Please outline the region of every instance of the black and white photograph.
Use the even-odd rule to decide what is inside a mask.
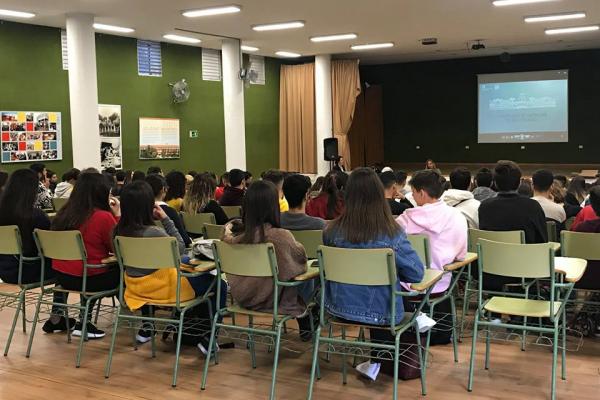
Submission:
[[[35,151],[31,152],[27,152],[27,159],[30,160],[41,160],[42,158],[42,152],[38,151]]]
[[[98,123],[101,142],[100,152],[101,154],[101,162],[102,168],[106,168],[113,167],[118,169],[122,168],[121,127],[121,105],[108,105],[100,104],[98,114]]]
[[[2,151],[17,151],[18,149],[18,143],[10,142],[6,142],[2,144]]]
[[[118,169],[122,169],[121,148],[121,142],[120,138],[106,138],[102,137],[101,140],[101,165],[103,169],[111,167]]]
[[[58,156],[56,150],[47,150],[42,152],[42,159],[49,160],[56,160]]]

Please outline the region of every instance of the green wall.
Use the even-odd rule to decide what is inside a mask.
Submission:
[[[142,77],[137,74],[136,39],[100,34],[96,34],[96,43],[99,103],[122,105],[123,168],[145,170],[151,165],[158,165],[167,171],[172,169],[222,172],[225,168],[225,153],[223,111],[222,82],[202,81],[201,48],[162,43],[163,77]],[[4,22],[0,26],[0,54],[6,55],[0,65],[0,110],[45,110],[62,112],[63,146],[63,161],[47,162],[48,168],[61,172],[71,167],[72,161],[67,71],[61,69],[60,29]],[[266,58],[266,85],[251,85],[245,92],[247,168],[256,175],[264,170],[278,167],[279,79],[279,60]],[[138,160],[139,117],[180,118],[181,158],[174,160]],[[190,99],[186,103],[173,104],[168,83],[186,78],[191,91]],[[12,170],[25,166],[22,164],[1,164],[0,169]],[[193,129],[199,131],[199,138],[190,139],[188,132]]]
[[[61,172],[72,167],[71,136],[68,83],[67,71],[62,71],[60,30],[51,28],[0,21],[0,111],[52,111],[61,112],[63,145],[63,161],[44,161],[48,169]],[[11,171],[21,168],[26,167],[29,163],[13,163],[11,164],[0,164],[0,169]]]

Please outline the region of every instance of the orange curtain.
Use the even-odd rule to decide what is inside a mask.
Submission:
[[[280,169],[287,171],[295,171],[303,173],[316,173],[316,149],[315,145],[316,137],[315,110],[314,63],[298,65],[282,65],[280,71],[280,139],[279,150]]]
[[[359,70],[359,60],[335,60],[331,62],[332,84],[332,97],[333,127],[334,137],[338,139],[338,147],[339,153],[344,159],[344,165],[349,171],[351,164],[349,138],[348,133],[352,124],[357,96],[361,93],[361,88]]]

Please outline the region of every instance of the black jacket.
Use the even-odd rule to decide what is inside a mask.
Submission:
[[[479,208],[479,226],[481,230],[498,231],[503,231],[524,230],[526,243],[544,243],[548,241],[545,215],[543,209],[537,201],[522,196],[515,192],[499,192],[497,196],[486,200],[482,202]]]
[[[222,196],[220,200],[220,206],[242,206],[243,198],[245,193],[244,189],[241,189],[233,187],[227,186],[224,190]]]
[[[186,247],[190,245],[192,241],[187,232],[179,215],[176,210],[169,206],[165,204],[161,204],[160,206],[168,217],[172,220],[174,224],[181,236],[183,240]]]

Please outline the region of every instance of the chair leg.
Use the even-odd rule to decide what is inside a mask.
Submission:
[[[474,327],[473,329],[472,344],[469,370],[468,385],[467,389],[470,393],[473,388],[474,362],[475,364],[476,347],[478,328],[479,314],[479,310],[476,310],[475,312]]]
[[[345,386],[347,383],[347,370],[346,359],[346,355],[343,351],[342,354],[342,381]],[[345,326],[341,326],[341,338],[344,342],[346,339],[346,330]]]
[[[484,369],[489,370],[490,347],[491,335],[491,329],[489,325],[487,325],[486,328],[486,341],[485,358]]]
[[[566,308],[567,307],[563,308],[562,323],[562,339],[561,360],[561,378],[562,380],[566,380],[566,322]]]
[[[429,347],[432,330],[432,328],[427,331],[426,340],[426,344],[427,348]],[[429,312],[431,320],[432,319],[434,319],[434,311],[435,305],[431,304]],[[428,359],[428,352],[426,352],[423,357],[423,361],[425,365],[427,365]],[[414,328],[417,335],[418,336],[419,336],[418,325],[417,326],[416,324]]]
[[[457,345],[458,339],[457,322],[456,307],[454,295],[451,292],[450,297],[451,306],[452,322],[452,339],[454,359],[454,363],[458,363],[458,350]]]
[[[101,306],[102,299],[98,299],[97,304],[96,310],[96,314],[94,320],[94,324],[97,324],[98,322],[99,315]]]
[[[5,348],[4,352],[4,356],[7,356],[8,354],[12,339],[14,333],[21,309],[25,307],[23,294],[22,292],[19,296],[18,301],[17,308],[14,315],[13,320]],[[25,328],[25,323],[24,326]]]
[[[42,291],[39,296],[38,299],[36,306],[36,310],[33,321],[30,334],[28,346],[26,353],[26,357],[29,358],[31,353],[32,346],[35,333],[36,327],[39,317],[39,315],[41,304],[43,297],[43,289],[42,287]],[[67,317],[67,322],[68,320],[68,315]]]
[[[552,368],[551,387],[551,400],[555,400],[556,394],[555,396],[556,386],[556,371],[557,359],[558,339],[559,341],[558,332],[559,332],[558,321],[555,321],[554,325],[553,342]]]
[[[331,358],[331,355],[329,349],[330,344],[328,344],[328,348],[327,346],[325,361],[329,363]],[[328,338],[331,339],[333,335],[333,327],[330,323],[328,330]]]
[[[201,386],[201,390],[205,390],[207,377],[208,373],[208,370],[215,341],[216,329],[217,322],[218,318],[218,312],[214,317],[213,323],[212,324],[210,337],[209,342],[209,348],[205,363],[204,369]]]
[[[105,368],[105,378],[109,378],[110,374],[114,349],[116,343],[116,339],[118,328],[119,319],[120,313],[120,304],[117,310],[117,317],[114,323],[111,341],[108,358],[107,361]]]
[[[251,355],[251,360],[252,368],[255,369],[256,367],[256,359],[255,350],[254,335],[250,333],[248,335],[249,344],[249,348]],[[253,328],[253,316],[249,315],[248,318],[249,322],[248,323],[249,328]]]
[[[309,319],[311,332],[313,336],[313,346],[315,345],[314,342],[316,342],[316,333],[312,311],[309,311]],[[320,371],[320,367],[318,363],[317,362],[316,374],[318,379],[320,380],[321,376]]]
[[[269,400],[275,400],[275,390],[278,362],[280,347],[281,336],[282,330],[282,324],[278,322],[276,329],[276,333],[275,350],[272,371],[272,378],[270,395]]]
[[[423,355],[423,350],[421,347],[421,339],[420,335],[418,331],[418,326],[415,325],[417,351],[418,353],[421,376],[421,383],[422,395],[425,396],[426,394],[426,373],[427,365],[425,359]],[[427,342],[424,351],[425,355],[427,355],[429,348],[429,342]],[[397,383],[397,374],[394,379]],[[395,366],[397,368],[397,362]]]
[[[356,341],[364,341],[365,339],[364,333],[364,329],[362,326],[359,330],[358,340]],[[357,366],[358,362],[358,356],[355,354],[353,358],[353,362],[352,365],[354,369]]]
[[[521,347],[521,351],[525,351],[527,336],[527,331],[525,328],[522,333]],[[523,327],[526,327],[527,323],[527,317],[523,317]]]
[[[468,311],[469,301],[469,291],[471,279],[471,268],[472,267],[468,266],[467,273],[467,278],[465,284],[463,298],[461,321],[459,336],[459,340],[462,342],[464,332],[465,324],[465,319]]]
[[[313,389],[314,387],[315,376],[319,361],[318,358],[319,345],[320,341],[321,327],[319,326],[315,333],[315,340],[314,344],[312,357],[311,372],[307,397],[307,400],[312,400]]]
[[[87,327],[89,316],[90,299],[88,298],[86,301],[84,309],[84,314],[81,322],[82,328],[80,340],[78,350],[76,364],[76,368],[79,368],[81,364],[81,358],[83,350],[83,345],[86,340],[87,342]]]
[[[393,400],[397,400],[398,390],[398,386],[399,352],[399,347],[400,335],[396,333],[395,339],[395,343],[393,363],[394,363],[393,368]],[[417,330],[417,336],[419,336],[418,329]],[[418,350],[420,355],[420,349],[416,349]],[[423,375],[421,375],[421,379],[423,379]],[[421,361],[421,357],[420,358]]]
[[[176,356],[173,374],[172,381],[172,387],[176,387],[177,382],[177,378],[179,363],[179,359],[181,346],[181,342],[183,334],[183,326],[185,311],[181,311],[179,319],[178,332],[176,347]],[[210,350],[209,353],[210,356]]]
[[[27,328],[26,305],[26,292],[23,292],[23,298],[21,303],[22,305],[21,309],[22,311],[22,325],[23,333],[27,333]]]

